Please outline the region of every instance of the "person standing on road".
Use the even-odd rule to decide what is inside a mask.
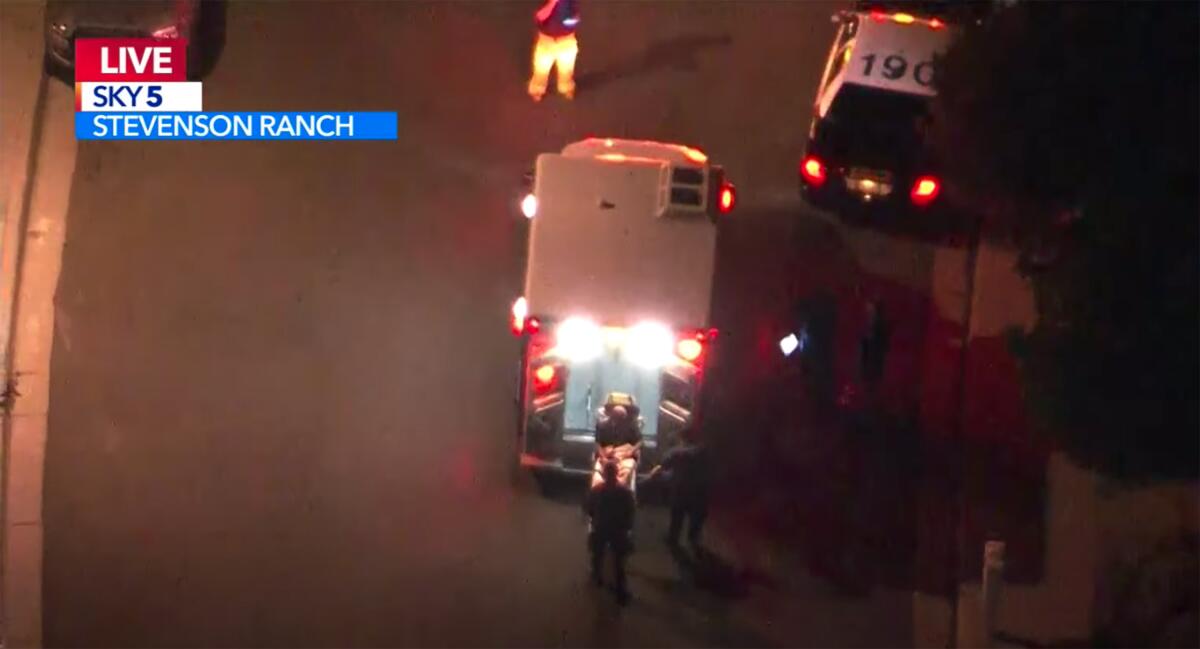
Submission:
[[[568,100],[575,98],[574,70],[578,49],[575,31],[579,21],[579,16],[577,0],[546,0],[545,4],[534,14],[538,32],[532,59],[532,75],[528,84],[528,93],[535,102],[541,101],[547,91],[550,69],[557,67],[557,91]]]
[[[686,428],[682,433],[682,442],[667,453],[660,464],[650,474],[651,479],[662,470],[668,474],[671,515],[667,543],[672,550],[677,550],[682,529],[686,521],[689,546],[698,553],[701,549],[701,536],[708,512],[708,502],[710,493],[711,471],[707,447],[700,442],[698,433],[695,428]]]
[[[605,556],[610,549],[614,560],[615,585],[618,602],[625,605],[630,597],[627,587],[625,569],[625,562],[632,549],[632,533],[635,510],[635,501],[632,492],[620,484],[618,477],[618,465],[608,461],[603,468],[603,483],[599,488],[590,490],[585,500],[585,511],[590,518],[591,526],[588,542],[591,555],[591,578],[593,585],[603,585],[602,573]]]

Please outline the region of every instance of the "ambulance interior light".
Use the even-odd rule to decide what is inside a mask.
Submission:
[[[571,317],[560,324],[556,331],[556,353],[561,356],[573,362],[585,362],[599,357],[603,353],[604,337],[601,328],[595,323],[585,318],[579,317]]]
[[[670,362],[675,351],[676,345],[675,336],[666,326],[651,322],[643,322],[629,330],[625,344],[624,350],[631,362],[648,369],[652,369],[664,366]]]

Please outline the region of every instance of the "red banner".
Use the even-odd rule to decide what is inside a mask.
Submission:
[[[133,39],[78,39],[75,44],[75,82],[163,82],[187,80],[186,60],[187,42],[183,40]]]

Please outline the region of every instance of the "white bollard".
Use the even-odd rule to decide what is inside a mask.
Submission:
[[[1005,544],[1001,541],[986,541],[984,549],[984,555],[982,581],[982,646],[986,649],[990,649],[995,646],[995,635],[997,628],[997,620],[1002,590],[1005,554]]]

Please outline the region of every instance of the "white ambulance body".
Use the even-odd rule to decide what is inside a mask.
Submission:
[[[705,357],[715,336],[709,321],[717,236],[716,216],[733,208],[733,189],[702,152],[689,147],[653,142],[594,138],[568,145],[562,152],[538,156],[531,193],[522,204],[530,223],[524,293],[514,306],[513,325],[523,342],[520,396],[521,460],[526,467],[584,473],[591,472],[596,413],[611,395],[632,396],[640,412],[644,442],[642,467],[647,469],[697,415]]]

